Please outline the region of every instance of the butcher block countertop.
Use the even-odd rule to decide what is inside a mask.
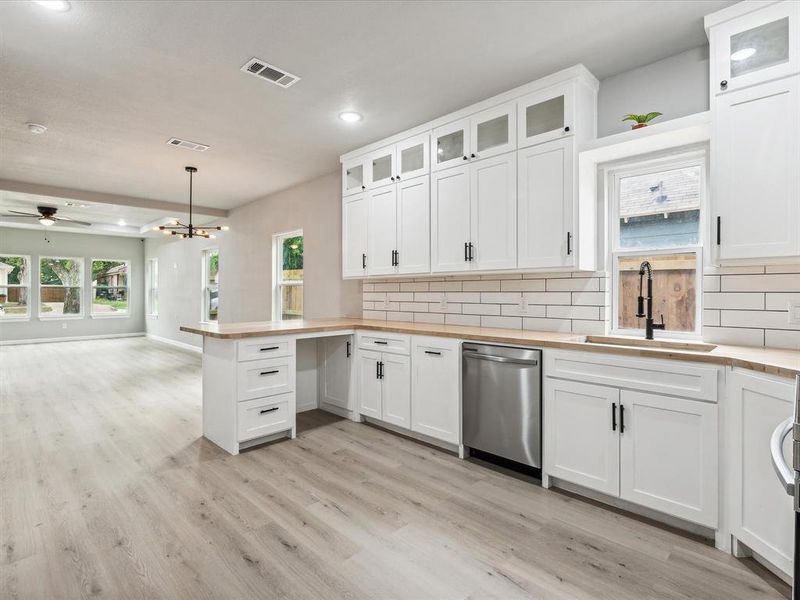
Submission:
[[[791,350],[721,345],[696,344],[670,341],[646,342],[631,338],[630,345],[621,344],[618,337],[614,343],[604,342],[603,336],[589,336],[577,334],[509,329],[373,320],[353,318],[332,318],[326,319],[218,324],[204,324],[180,327],[181,331],[218,339],[231,340],[278,335],[294,335],[357,329],[397,333],[457,338],[485,342],[587,351],[708,363],[734,366],[785,377],[794,377],[800,373],[800,352]]]

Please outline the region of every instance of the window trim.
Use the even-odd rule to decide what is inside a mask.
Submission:
[[[97,257],[91,257],[89,264],[89,284],[90,290],[89,299],[91,303],[89,314],[91,318],[96,319],[128,318],[131,316],[132,308],[131,280],[132,272],[132,261],[129,259],[113,258]],[[126,264],[127,268],[126,286],[104,286],[115,288],[125,288],[128,305],[126,312],[108,314],[96,313],[94,311],[95,286],[92,277],[93,261],[121,262]]]
[[[654,331],[654,338],[701,340],[703,327],[703,270],[706,263],[705,248],[708,240],[709,176],[709,156],[708,145],[676,148],[653,155],[634,157],[607,165],[604,169],[608,209],[607,251],[606,257],[611,275],[611,309],[610,321],[607,327],[610,335],[644,337],[645,329],[619,328],[619,278],[618,257],[643,255],[658,256],[694,253],[696,257],[695,331]],[[701,172],[701,196],[699,206],[698,240],[697,244],[679,246],[624,248],[619,247],[619,182],[622,177],[643,175],[699,165]]]
[[[151,257],[146,260],[145,271],[145,315],[152,318],[158,318],[158,294],[159,290],[158,281],[158,257]],[[154,303],[152,297],[154,291],[155,293],[156,302]],[[152,309],[155,304],[155,310]],[[155,273],[155,279],[153,276]]]
[[[272,319],[275,321],[285,321],[281,318],[283,313],[282,306],[282,298],[281,291],[282,287],[299,286],[304,286],[304,280],[282,280],[282,249],[283,239],[294,237],[304,237],[303,229],[295,229],[274,234],[272,246],[273,253],[272,270],[273,291],[272,300]]]
[[[18,315],[12,316],[4,315],[0,316],[0,322],[30,321],[32,314],[32,307],[33,297],[32,293],[33,287],[33,279],[32,275],[33,265],[30,255],[7,253],[0,253],[0,258],[5,257],[17,257],[22,258],[27,261],[28,266],[27,273],[27,283],[23,284],[7,284],[1,287],[8,288],[23,288],[27,289],[28,302],[25,315]]]
[[[85,297],[85,288],[86,264],[85,257],[45,255],[40,255],[38,258],[37,270],[38,280],[38,319],[51,321],[60,320],[68,320],[83,319],[86,314],[84,303]],[[78,287],[80,295],[80,312],[75,314],[59,315],[48,316],[47,313],[42,312],[43,303],[41,297],[42,290],[45,288],[60,288],[69,288]],[[46,284],[41,284],[41,262],[45,259],[74,260],[80,263],[81,280],[79,286],[73,286]]]
[[[217,312],[219,309],[219,281],[213,286],[209,285],[208,280],[208,258],[216,253],[219,257],[219,247],[212,247],[204,248],[201,253],[201,311],[200,322],[212,324],[219,322],[219,311],[216,320],[212,320],[208,318],[210,309],[210,305],[206,300],[211,298],[206,292],[210,292],[212,287],[216,287],[218,302]]]

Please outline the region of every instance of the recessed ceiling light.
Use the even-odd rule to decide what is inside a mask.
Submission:
[[[55,11],[64,12],[70,9],[70,3],[65,0],[32,0],[37,4],[41,6],[50,10]]]
[[[26,124],[29,131],[34,134],[42,134],[47,130],[47,126],[37,123],[30,122]]]
[[[346,122],[355,122],[359,121],[363,118],[359,113],[350,111],[346,111],[339,114],[340,119]]]
[[[126,226],[126,222],[124,219],[120,218],[117,223],[117,225],[121,227],[125,227]]]
[[[738,50],[730,55],[730,59],[734,61],[740,61],[745,60],[751,57],[756,54],[757,50],[751,47]]]

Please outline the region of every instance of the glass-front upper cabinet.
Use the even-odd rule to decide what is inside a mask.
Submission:
[[[575,134],[575,82],[569,82],[555,85],[522,98],[517,102],[518,143],[520,148],[526,147]]]
[[[464,119],[436,128],[433,132],[431,143],[431,154],[433,165],[433,170],[439,170],[460,164],[466,163],[469,159],[470,145],[469,141],[470,129],[470,119]]]
[[[343,163],[342,168],[342,194],[345,196],[362,192],[366,189],[366,160],[362,157]]]
[[[368,155],[366,163],[367,169],[367,188],[372,189],[393,183],[395,182],[396,163],[395,146],[393,145],[376,151]]]
[[[470,136],[471,144],[469,158],[473,160],[487,158],[516,149],[516,103],[512,102],[480,112],[470,118]]]
[[[714,92],[719,94],[800,72],[800,31],[797,24],[800,19],[800,2],[789,0],[766,6],[732,19],[725,19],[718,25],[714,24],[725,11],[707,17],[706,24],[708,28],[714,63],[711,85]]]
[[[402,141],[396,144],[396,148],[397,170],[395,174],[396,180],[407,180],[420,176],[429,174],[430,167],[429,138],[429,134],[425,133]]]

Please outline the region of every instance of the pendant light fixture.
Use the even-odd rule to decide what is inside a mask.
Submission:
[[[185,171],[189,173],[189,223],[185,224],[176,219],[171,223],[167,225],[162,225],[157,228],[165,234],[179,236],[184,239],[187,238],[200,237],[208,239],[213,239],[217,237],[211,231],[229,231],[228,225],[205,227],[197,227],[192,224],[193,204],[193,174],[197,172],[197,168],[192,166],[186,166]]]

